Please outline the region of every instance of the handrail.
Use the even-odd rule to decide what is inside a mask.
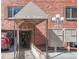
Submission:
[[[43,52],[34,45],[32,46],[39,52],[41,53],[39,54],[44,54],[45,55]]]

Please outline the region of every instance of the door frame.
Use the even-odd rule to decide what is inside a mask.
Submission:
[[[31,36],[32,38],[32,30],[19,30],[19,39],[20,37],[20,31],[29,32],[31,32],[30,35],[29,47],[28,49],[31,49],[31,44],[32,40]],[[21,40],[19,40],[19,46],[20,44]],[[27,48],[26,47],[26,49],[27,49]]]

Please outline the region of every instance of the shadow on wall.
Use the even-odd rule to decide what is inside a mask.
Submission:
[[[57,34],[54,34],[56,33],[52,30],[50,30],[48,31],[49,35],[49,46],[52,47],[63,47],[63,42],[60,38],[60,36],[59,38]]]
[[[36,47],[39,49],[43,51],[45,51],[45,46],[46,48],[45,44],[46,46],[45,42],[46,44],[46,38],[44,34],[37,28],[35,26],[35,38],[34,42]],[[41,30],[43,30],[42,28]]]

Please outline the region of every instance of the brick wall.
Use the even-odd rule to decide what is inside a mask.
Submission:
[[[30,2],[31,1],[33,2],[47,14],[48,14],[49,17],[48,22],[48,28],[53,28],[53,23],[51,22],[51,18],[55,16],[57,14],[61,14],[59,15],[64,16],[64,11],[66,10],[64,10],[66,6],[76,6],[76,2],[77,4],[76,0],[6,0],[2,0],[1,5],[1,13],[2,11],[1,15],[2,13],[1,18],[1,29],[4,30],[12,30],[14,27],[14,22],[7,19],[9,18],[6,16],[8,16],[8,12],[7,7],[10,6],[23,6]],[[36,26],[36,32],[35,32],[37,36],[37,37],[34,38],[37,39],[35,42],[39,42],[40,40],[40,44],[44,43],[45,41],[44,42],[45,36],[45,22],[44,22],[40,23],[40,24]],[[66,21],[66,18],[65,20],[62,24],[61,23],[62,27],[67,28],[76,28],[76,21]],[[16,27],[17,29],[17,26]]]
[[[30,2],[30,1],[33,1],[38,7],[41,8],[42,10],[45,11],[45,13],[47,13],[49,17],[49,23],[48,23],[48,27],[51,28],[53,27],[51,22],[51,17],[54,17],[56,14],[60,14],[61,16],[64,16],[64,10],[66,6],[76,6],[76,0],[11,0],[11,1],[10,0],[7,0],[7,1],[6,0],[2,0],[2,3],[1,3],[1,11],[2,13],[1,13],[2,14],[1,17],[2,19],[1,20],[3,20],[1,22],[2,29],[6,29],[7,30],[6,28],[7,28],[8,25],[9,29],[13,29],[13,21],[9,21],[7,19],[8,18],[8,11],[7,10],[8,8],[7,8],[8,6],[23,6]],[[69,28],[72,28],[73,27],[76,28],[76,25],[75,25],[76,24],[76,21],[73,22],[73,21],[71,21],[72,23],[69,22],[69,21],[66,21],[66,18],[64,22],[64,27],[69,27]],[[74,25],[70,27],[70,26],[68,26],[68,25]],[[6,23],[8,24],[6,25]],[[67,24],[69,24],[67,25]]]

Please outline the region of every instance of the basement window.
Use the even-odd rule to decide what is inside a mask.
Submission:
[[[77,48],[77,43],[75,42],[70,42],[70,47]]]

